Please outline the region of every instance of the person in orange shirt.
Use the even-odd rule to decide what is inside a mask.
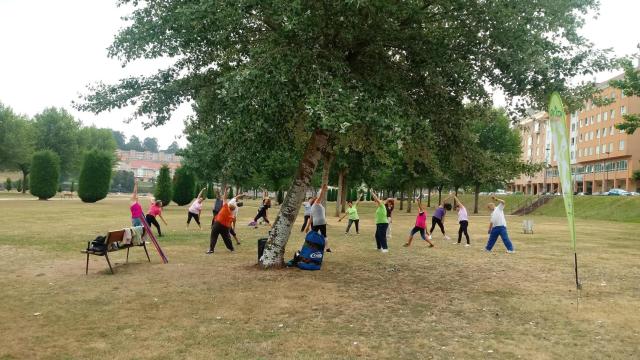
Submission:
[[[216,215],[215,220],[211,228],[210,241],[210,247],[206,254],[213,254],[218,240],[218,236],[222,236],[225,246],[231,251],[235,251],[231,241],[230,232],[231,227],[235,219],[234,214],[237,205],[233,202],[231,205],[227,200],[228,189],[225,186],[222,199],[223,205],[218,214]],[[236,199],[243,195],[238,195],[233,199]]]

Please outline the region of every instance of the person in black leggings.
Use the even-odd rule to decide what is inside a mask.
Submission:
[[[460,201],[457,197],[453,196],[456,202],[455,209],[458,213],[458,219],[460,227],[459,227],[457,244],[461,243],[462,236],[464,233],[466,240],[466,246],[470,246],[470,238],[468,232],[468,216],[466,208]]]

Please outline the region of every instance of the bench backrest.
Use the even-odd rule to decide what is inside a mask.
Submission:
[[[107,233],[106,245],[109,246],[113,243],[122,241],[124,236],[124,230],[117,230],[115,231],[111,231]]]

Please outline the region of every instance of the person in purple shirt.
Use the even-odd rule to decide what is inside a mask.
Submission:
[[[450,240],[450,237],[446,235],[444,225],[444,220],[446,213],[446,211],[451,209],[451,205],[445,202],[451,197],[447,197],[441,202],[434,212],[432,218],[432,225],[429,233],[432,235],[436,225],[438,225],[443,235],[446,240]]]

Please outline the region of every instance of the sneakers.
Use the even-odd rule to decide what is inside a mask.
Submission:
[[[451,244],[458,245],[462,243],[459,242],[454,242]]]
[[[444,236],[445,240],[450,240],[451,238],[449,236],[445,235]]]
[[[406,243],[402,246],[407,247],[411,246],[410,245],[409,243]]]
[[[428,235],[427,239],[428,237],[428,240],[432,240],[432,235]]]
[[[333,251],[329,248],[328,247],[325,251],[328,253],[331,253]]]
[[[515,250],[507,250],[506,252],[509,254],[514,254],[515,252]]]
[[[360,234],[361,233],[357,232],[356,235],[359,236]]]
[[[388,249],[381,249],[381,252],[384,253],[388,253],[389,252]]]
[[[465,244],[465,247],[470,247],[470,244]]]
[[[254,221],[251,222],[247,225],[250,226],[256,227],[257,225],[258,224]]]
[[[429,244],[429,248],[433,248],[435,246],[433,244]]]
[[[215,252],[213,250],[210,250],[206,251],[206,254],[212,254]]]

